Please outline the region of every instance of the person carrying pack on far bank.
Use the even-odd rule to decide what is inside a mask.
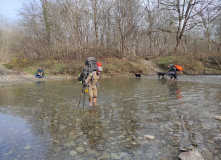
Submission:
[[[96,61],[97,60],[93,57],[88,57],[85,62],[85,66],[78,79],[78,81],[82,81],[83,87],[83,91],[85,96],[85,88],[88,87],[89,93],[89,101],[91,107],[93,103],[92,103],[93,101],[96,106],[97,104],[97,91],[99,86],[99,82],[101,75],[102,71],[102,64]],[[79,103],[80,105],[80,100]],[[84,107],[84,104],[83,105]]]

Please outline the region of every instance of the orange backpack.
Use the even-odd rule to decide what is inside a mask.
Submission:
[[[177,65],[174,66],[176,67],[178,71],[182,71],[183,69],[181,66]]]

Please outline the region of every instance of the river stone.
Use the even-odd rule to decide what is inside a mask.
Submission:
[[[75,146],[75,143],[72,141],[68,142],[63,145],[69,147],[71,146]]]
[[[78,153],[74,150],[71,150],[70,153],[71,156],[74,156]]]
[[[62,148],[60,147],[56,147],[54,150],[55,153],[58,154],[61,152]]]
[[[67,135],[72,136],[70,135],[75,135],[75,133],[76,132],[72,131]]]
[[[214,141],[213,140],[209,140],[206,142],[213,144],[214,144]]]
[[[206,149],[204,149],[202,153],[203,156],[205,160],[214,160],[213,154],[208,150]]]
[[[214,160],[221,160],[217,157],[214,157]]]
[[[122,153],[119,153],[120,157],[126,157],[128,154],[124,152],[120,152]]]
[[[221,106],[221,102],[220,101],[219,106]]]
[[[59,143],[61,142],[57,140],[53,140],[54,141],[52,142]]]
[[[120,159],[121,159],[121,157],[114,153],[111,153],[111,158],[113,159],[117,159],[115,160]]]
[[[133,145],[137,145],[137,143],[136,142],[132,142]]]
[[[87,142],[83,142],[83,145],[87,145],[88,143]]]
[[[153,151],[149,150],[151,151],[149,151],[146,153],[144,154],[146,155],[148,159],[152,159],[153,155]]]
[[[5,153],[2,155],[7,156],[13,153],[12,151],[7,152],[9,153]]]
[[[82,147],[77,147],[76,150],[77,151],[81,153],[85,152],[85,149]]]
[[[155,136],[149,135],[144,135],[145,140],[146,139],[153,140],[155,139]]]
[[[139,155],[143,154],[143,152],[138,150],[139,151],[133,151],[134,156],[135,155]]]
[[[174,132],[174,130],[168,127],[166,129],[170,131],[170,132]]]
[[[176,121],[172,123],[175,123],[173,124],[179,127],[181,124],[180,122]]]
[[[109,131],[109,134],[112,135],[116,133],[115,131]]]
[[[23,149],[27,150],[31,148],[31,146],[27,146]]]
[[[221,122],[221,116],[219,116],[215,117],[216,120],[220,120]]]
[[[144,145],[145,142],[143,141],[141,141],[137,139],[135,139],[135,142],[140,145]]]
[[[116,138],[120,139],[124,139],[125,137],[126,136],[121,135]]]
[[[143,138],[141,137],[137,137],[138,140],[143,140]]]
[[[101,138],[105,139],[110,135],[106,134],[103,134],[102,133]]]
[[[83,135],[83,132],[78,132],[78,135],[81,135],[79,136]]]
[[[110,155],[109,154],[105,154],[99,157],[101,160],[104,159],[110,159]]]
[[[204,159],[200,153],[196,150],[189,152],[184,152],[179,155],[179,158],[182,160],[204,160]]]
[[[66,127],[67,126],[62,125],[59,130],[64,130]]]
[[[72,141],[74,140],[79,136],[75,135],[70,135],[68,139],[66,140],[68,141]]]

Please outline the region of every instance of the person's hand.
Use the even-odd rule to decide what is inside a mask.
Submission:
[[[82,82],[82,83],[85,88],[87,84],[84,82],[86,81]]]

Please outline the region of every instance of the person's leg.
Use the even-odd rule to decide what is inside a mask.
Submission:
[[[92,102],[92,98],[89,98],[89,105],[92,106],[93,105]]]
[[[174,78],[177,82],[178,80],[177,75],[175,74]]]
[[[97,97],[94,97],[94,105],[97,105]]]
[[[93,90],[94,100],[94,104],[97,105],[97,89],[95,89]]]
[[[40,76],[41,76],[41,72],[38,72],[37,75]]]
[[[92,105],[93,92],[92,88],[89,88],[89,103],[91,107]]]
[[[170,79],[171,82],[173,77],[171,74],[170,75],[169,73]]]
[[[174,82],[177,78],[176,74],[173,74]]]

